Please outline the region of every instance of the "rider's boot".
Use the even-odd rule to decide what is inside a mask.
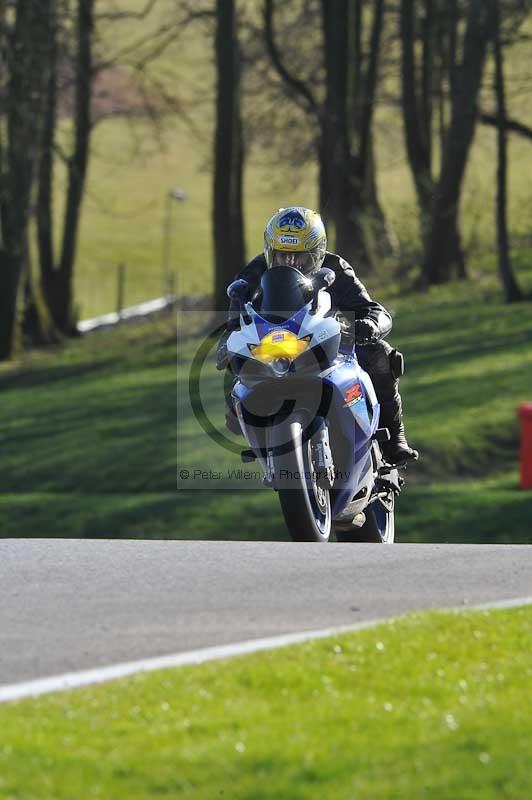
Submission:
[[[370,374],[380,406],[380,414],[379,427],[389,429],[390,435],[390,441],[381,445],[383,455],[387,462],[399,466],[418,459],[418,452],[409,446],[405,434],[402,411],[402,403],[399,391],[399,378],[404,372],[404,362],[402,354],[391,346],[387,341],[381,340],[371,345],[363,346],[357,346],[357,356],[361,366]]]
[[[390,433],[390,440],[380,445],[385,459],[388,463],[400,466],[417,460],[419,456],[418,451],[410,447],[406,438],[403,419],[401,398],[397,390],[393,399],[381,403],[379,425],[382,428],[388,428]]]

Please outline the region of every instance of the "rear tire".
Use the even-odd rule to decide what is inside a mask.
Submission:
[[[331,515],[330,492],[317,486],[315,475],[316,471],[312,462],[311,440],[303,441],[303,435],[306,425],[305,418],[292,416],[290,420],[278,421],[274,429],[279,448],[274,448],[274,469],[278,494],[285,521],[293,541],[328,542],[331,530]],[[289,485],[283,485],[283,476],[289,476]],[[291,447],[287,448],[286,444],[291,442]]]
[[[369,506],[364,511],[366,518],[364,525],[358,528],[353,526],[351,530],[345,531],[338,531],[336,535],[338,542],[367,542],[389,544],[394,543],[395,527],[395,496],[392,492],[384,501],[376,500]]]

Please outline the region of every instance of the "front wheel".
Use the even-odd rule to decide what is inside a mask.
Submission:
[[[274,469],[278,494],[285,521],[291,537],[295,541],[304,541],[327,542],[331,531],[331,515],[330,492],[318,485],[316,478],[316,468],[313,462],[312,448],[310,439],[304,441],[305,419],[301,417],[292,417],[288,420],[278,420],[274,428],[277,445],[274,449]]]

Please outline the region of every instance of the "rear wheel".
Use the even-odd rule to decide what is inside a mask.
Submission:
[[[364,510],[366,520],[363,526],[357,528],[353,526],[352,529],[345,531],[338,531],[336,535],[339,542],[356,542],[393,543],[395,531],[395,494],[390,490],[390,494],[384,498],[380,498],[376,500]]]
[[[388,497],[377,500],[372,504],[372,513],[375,520],[375,525],[382,543],[393,543],[395,534],[395,494],[391,490]]]
[[[329,539],[331,528],[331,515],[330,492],[318,485],[316,478],[316,467],[313,462],[311,440],[303,441],[303,433],[305,429],[305,420],[301,417],[276,423],[275,438],[280,445],[274,451],[274,468],[279,499],[283,513],[291,538],[295,541],[308,541],[325,542]]]

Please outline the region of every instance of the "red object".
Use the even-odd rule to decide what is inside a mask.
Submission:
[[[521,404],[518,409],[518,414],[521,420],[521,450],[520,454],[521,470],[521,489],[532,489],[532,402]]]

